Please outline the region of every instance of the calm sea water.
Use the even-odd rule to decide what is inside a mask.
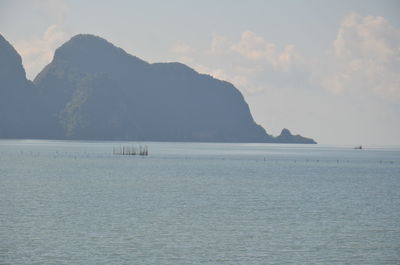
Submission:
[[[164,143],[147,143],[150,155],[146,157],[112,155],[113,147],[132,144],[126,142],[4,141],[0,142],[0,264],[242,264],[400,264],[400,148],[375,148],[355,150],[349,147],[338,147],[298,145]]]

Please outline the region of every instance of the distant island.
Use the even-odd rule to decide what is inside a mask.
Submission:
[[[248,106],[239,90],[230,83],[216,79],[208,75],[198,73],[186,65],[179,63],[148,63],[130,54],[99,37],[91,35],[76,35],[56,50],[53,59],[36,77],[33,82],[27,80],[20,56],[9,42],[0,34],[0,138],[35,139],[117,140],[152,141],[236,142],[283,143],[299,143],[316,144],[313,139],[291,134],[288,129],[283,129],[280,135],[276,137],[268,134],[263,127],[255,123]]]

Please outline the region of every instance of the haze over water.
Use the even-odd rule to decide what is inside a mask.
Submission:
[[[370,148],[355,150],[350,147],[261,144],[149,143],[135,143],[149,146],[149,157],[112,155],[113,147],[135,144],[126,142],[112,142],[1,140],[0,148],[0,264],[292,264],[400,264],[400,148]]]

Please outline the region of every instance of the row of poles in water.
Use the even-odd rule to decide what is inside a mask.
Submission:
[[[113,150],[113,154],[116,155],[135,155],[144,156],[148,156],[148,147],[147,145],[143,146],[139,145],[141,146],[126,146],[114,147]]]

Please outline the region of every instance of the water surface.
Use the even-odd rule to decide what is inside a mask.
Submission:
[[[135,144],[126,142],[2,140],[0,144],[0,264],[400,264],[400,148],[369,148],[362,150],[343,147],[312,145],[170,143],[135,143],[148,146],[150,155],[146,157],[112,155],[113,147]]]

